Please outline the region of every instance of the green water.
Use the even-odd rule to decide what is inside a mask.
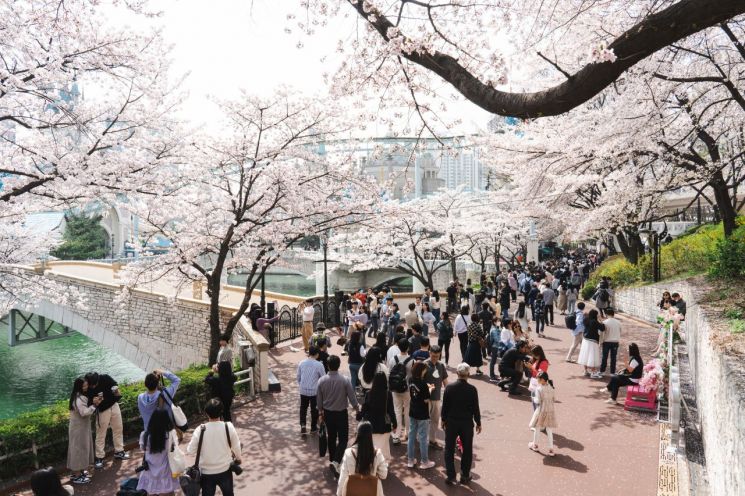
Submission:
[[[295,274],[284,274],[274,273],[265,275],[265,287],[267,291],[290,295],[301,296],[314,296],[316,293],[316,286],[315,279],[308,279],[307,277]],[[228,277],[228,284],[240,286],[245,286],[247,276],[243,274],[230,274]],[[256,289],[260,289],[259,285]]]
[[[31,411],[69,397],[70,391],[75,378],[90,371],[109,374],[120,383],[125,383],[144,379],[144,372],[135,365],[113,351],[78,333],[64,337],[45,341],[9,347],[7,340],[8,333],[6,325],[0,325],[0,396],[0,419],[13,417],[24,412]]]

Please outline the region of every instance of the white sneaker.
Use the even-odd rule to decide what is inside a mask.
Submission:
[[[605,401],[606,404],[617,404],[617,400],[615,400],[611,398],[610,398]]]
[[[610,392],[606,387],[603,387],[598,389],[598,391],[602,393],[610,394]]]
[[[417,460],[415,459],[411,460],[408,460],[407,463],[407,467],[410,468],[414,468],[417,463]]]
[[[593,373],[589,376],[593,379],[602,379],[602,374],[595,372],[597,373]]]
[[[419,465],[419,468],[422,469],[429,469],[435,466],[435,462],[431,460],[429,461],[428,461]]]

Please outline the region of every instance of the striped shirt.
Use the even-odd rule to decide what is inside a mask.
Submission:
[[[299,363],[297,370],[297,381],[299,385],[300,394],[304,396],[316,396],[318,383],[319,379],[325,375],[325,368],[321,362],[311,357],[309,357]]]

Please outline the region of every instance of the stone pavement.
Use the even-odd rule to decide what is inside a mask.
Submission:
[[[571,333],[563,325],[563,317],[557,315],[556,326],[547,327],[547,338],[535,340],[543,346],[551,363],[549,372],[556,385],[558,428],[555,433],[556,455],[553,459],[531,451],[527,447],[532,435],[527,426],[532,413],[529,396],[510,397],[488,380],[487,366],[483,377],[471,379],[479,391],[484,432],[475,438],[473,481],[469,487],[444,485],[443,451],[430,452],[437,466],[427,471],[405,468],[405,446],[392,446],[393,459],[388,477],[383,484],[386,496],[405,495],[427,496],[460,494],[481,495],[588,495],[619,496],[656,494],[659,432],[654,415],[625,412],[622,407],[604,404],[605,395],[597,390],[606,382],[583,377],[580,365],[563,362]],[[281,381],[282,393],[263,395],[256,401],[235,410],[234,417],[243,445],[244,474],[236,479],[236,495],[335,495],[336,485],[329,471],[327,458],[319,458],[316,436],[300,437],[297,417],[298,397],[294,382],[296,365],[303,355],[286,346],[270,354],[270,365]],[[76,495],[114,495],[119,481],[133,474],[142,453],[134,451],[132,460],[123,463],[107,460],[108,469],[95,475],[92,485],[76,487]],[[625,349],[630,341],[636,341],[646,357],[657,340],[655,328],[624,318],[621,364],[627,360]],[[459,356],[458,346],[453,342],[450,373]],[[545,451],[544,435],[538,442]],[[340,352],[335,344],[330,352]],[[343,359],[342,370],[347,370]]]

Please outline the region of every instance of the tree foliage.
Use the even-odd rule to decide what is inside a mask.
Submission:
[[[87,216],[83,213],[70,213],[65,215],[65,230],[63,234],[63,242],[50,253],[54,256],[64,260],[78,260],[101,259],[106,257],[109,237],[106,231],[101,225],[102,215]]]

